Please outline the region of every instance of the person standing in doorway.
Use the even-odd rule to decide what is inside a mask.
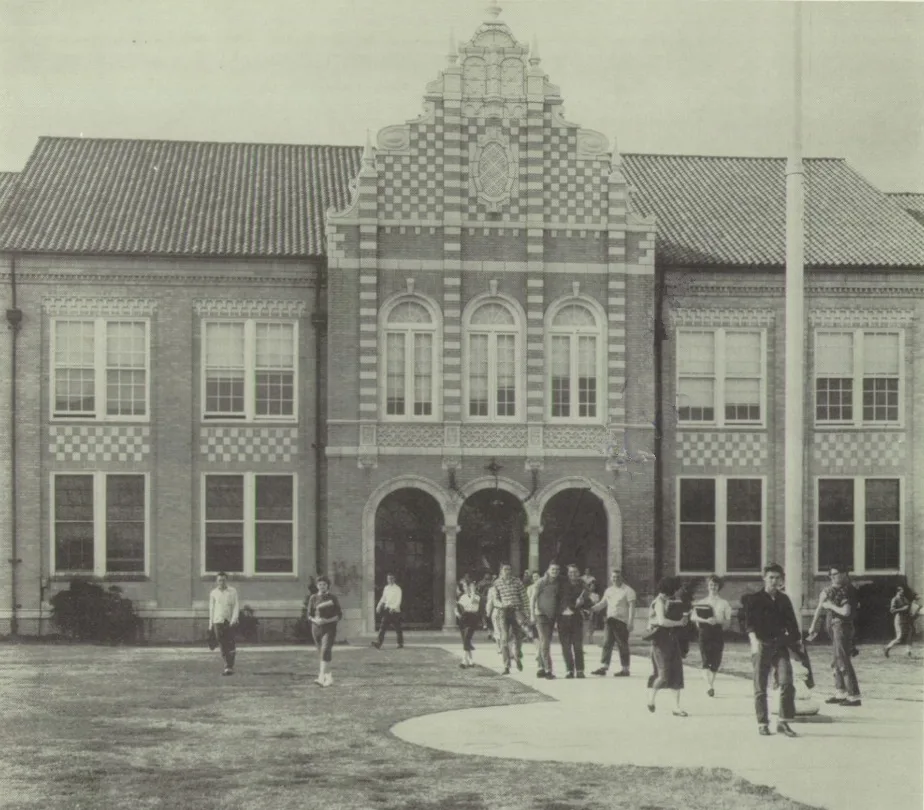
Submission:
[[[332,648],[335,641],[337,624],[342,617],[342,611],[337,597],[330,592],[330,580],[325,574],[317,578],[318,593],[311,596],[309,601],[308,616],[312,623],[315,643],[319,652],[319,673],[315,683],[324,688],[333,684],[333,677],[329,670],[332,659]]]
[[[239,604],[237,590],[227,584],[227,572],[221,571],[216,575],[216,587],[211,591],[209,599],[209,631],[215,633],[224,663],[223,676],[232,676],[234,667],[236,654],[236,644],[235,637],[239,619]]]
[[[767,690],[771,671],[775,672],[781,693],[777,732],[788,737],[798,736],[788,723],[795,717],[795,691],[789,646],[801,639],[801,633],[791,600],[782,590],[784,571],[778,564],[769,564],[763,568],[764,587],[746,600],[746,630],[751,646],[755,706],[759,735],[770,736]]]
[[[591,608],[592,600],[586,581],[582,577],[578,565],[568,565],[567,579],[562,585],[559,601],[559,609],[557,618],[559,637],[567,672],[565,678],[584,678],[584,629],[583,610]]]
[[[402,589],[396,582],[395,576],[390,573],[386,575],[386,584],[375,611],[381,616],[379,634],[376,642],[372,642],[372,646],[381,649],[387,630],[391,628],[395,629],[398,650],[403,648],[403,634],[401,620],[401,611],[403,594]]]
[[[724,632],[731,624],[731,605],[719,595],[723,581],[714,573],[707,578],[707,596],[692,605],[691,621],[697,626],[702,667],[707,686],[707,693],[710,698],[715,696],[714,684],[716,675],[721,665],[724,648]]]
[[[849,580],[848,571],[845,566],[831,566],[829,570],[831,585],[823,590],[807,636],[810,642],[816,637],[818,620],[821,610],[827,611],[826,626],[832,645],[835,694],[824,702],[849,707],[860,707],[862,703],[858,681],[852,662],[855,633],[855,623],[859,605],[856,592]]]
[[[530,607],[530,614],[534,616],[539,637],[539,657],[540,661],[537,673],[538,678],[554,679],[551,657],[551,639],[558,613],[559,599],[561,586],[560,577],[560,566],[553,561],[548,568],[546,574],[539,579],[535,586]]]
[[[610,664],[614,645],[618,648],[621,669],[613,675],[617,677],[628,677],[630,673],[630,661],[629,638],[634,622],[637,598],[635,590],[625,583],[620,570],[614,569],[611,573],[611,585],[604,592],[602,599],[590,609],[595,613],[606,610],[605,631],[601,657],[601,667],[593,671],[593,675],[606,676]]]

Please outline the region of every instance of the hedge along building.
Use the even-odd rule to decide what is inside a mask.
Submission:
[[[29,633],[47,613],[47,598],[76,575],[119,585],[135,601],[155,638],[183,638],[201,631],[214,570],[228,568],[266,631],[296,617],[309,575],[328,570],[342,596],[349,634],[372,628],[374,600],[388,570],[405,585],[407,619],[419,626],[445,626],[458,576],[507,560],[533,570],[555,556],[598,574],[617,564],[644,595],[661,573],[727,573],[731,598],[756,585],[761,563],[782,558],[784,160],[618,154],[603,136],[566,122],[558,89],[546,79],[539,58],[493,16],[426,90],[424,115],[360,148],[42,138],[20,176],[1,176],[4,300],[19,328],[2,333],[0,401],[16,403],[10,420],[0,420],[0,538],[0,611]],[[807,160],[809,442],[806,454],[806,593],[819,567],[837,555],[868,576],[905,573],[920,582],[924,563],[914,532],[921,521],[921,306],[924,228],[840,160]]]

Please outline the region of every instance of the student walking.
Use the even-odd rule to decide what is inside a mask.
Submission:
[[[395,576],[390,573],[386,575],[386,585],[376,608],[376,612],[381,615],[379,634],[376,642],[372,642],[372,646],[381,649],[387,630],[391,628],[395,629],[398,650],[403,648],[403,634],[401,620],[401,611],[403,594],[402,589],[396,582]]]
[[[665,577],[658,583],[658,593],[649,608],[649,631],[646,635],[651,642],[651,653],[652,673],[648,680],[648,710],[654,714],[656,707],[656,697],[659,690],[666,689],[674,691],[675,699],[674,715],[683,718],[688,714],[680,708],[681,693],[684,687],[684,676],[679,634],[688,624],[689,618],[683,611],[681,599],[683,584],[678,577]]]
[[[858,707],[862,705],[859,685],[852,661],[855,633],[855,621],[859,607],[855,589],[850,585],[847,568],[842,566],[831,566],[829,570],[831,585],[823,590],[809,629],[808,639],[813,640],[817,634],[817,624],[821,611],[827,611],[826,628],[832,643],[835,694],[824,702],[849,707]]]
[[[559,638],[567,672],[565,678],[584,678],[584,629],[583,608],[591,609],[592,598],[587,588],[587,581],[581,577],[579,566],[573,564],[568,566],[567,579],[562,585],[559,597],[559,607],[557,619]]]
[[[620,660],[620,670],[613,675],[617,677],[628,677],[630,673],[630,659],[629,638],[634,622],[637,597],[635,591],[623,581],[621,571],[615,568],[611,573],[611,585],[604,592],[602,599],[591,608],[594,614],[606,610],[604,642],[601,657],[601,666],[591,674],[602,676],[606,675],[611,661],[613,646],[617,646]]]
[[[332,649],[336,636],[337,623],[342,617],[342,611],[337,597],[330,592],[330,580],[325,574],[317,578],[318,593],[309,597],[308,618],[312,622],[314,640],[319,652],[319,673],[315,683],[323,687],[332,685],[333,677],[329,670],[332,659]]]
[[[724,631],[730,626],[732,613],[730,604],[719,595],[723,582],[717,575],[713,574],[707,578],[707,596],[692,605],[691,621],[697,626],[702,668],[707,687],[707,693],[710,698],[715,696],[714,684],[716,675],[721,665],[724,649]]]
[[[539,667],[537,671],[537,678],[554,679],[551,657],[551,642],[552,634],[558,614],[559,598],[561,586],[559,564],[552,562],[548,567],[546,574],[540,578],[535,585],[530,606],[530,614],[534,617],[539,638]]]
[[[890,613],[893,617],[895,636],[884,648],[885,657],[889,657],[891,649],[905,641],[907,645],[907,655],[911,657],[915,627],[915,621],[919,607],[915,594],[909,589],[902,585],[898,585],[896,592],[890,603]]]
[[[227,574],[223,571],[216,574],[216,587],[210,592],[209,603],[209,632],[215,634],[224,663],[223,676],[232,676],[234,667],[236,654],[236,642],[235,637],[239,619],[239,604],[237,590],[227,584]]]
[[[536,620],[535,616],[532,612],[533,598],[536,589],[536,585],[541,577],[540,572],[533,572],[530,584],[526,587],[527,599],[530,609],[528,618],[529,624],[529,636],[532,641],[536,642],[538,639],[538,633],[536,627]],[[537,653],[537,663],[540,660]]]
[[[457,601],[456,612],[462,640],[463,650],[463,660],[459,668],[475,667],[472,655],[474,648],[472,641],[474,633],[479,626],[480,620],[480,598],[475,585],[472,581],[468,580],[465,584],[465,589]]]
[[[504,667],[503,674],[509,674],[512,661],[518,668],[522,672],[522,632],[521,627],[525,625],[529,609],[525,588],[521,580],[513,576],[511,564],[505,563],[500,566],[499,576],[494,584],[495,636],[499,639]]]
[[[770,736],[767,691],[771,671],[775,672],[781,691],[779,718],[776,729],[778,733],[791,737],[797,736],[788,723],[795,717],[795,692],[789,646],[802,638],[800,628],[790,599],[782,590],[784,575],[782,567],[777,564],[770,564],[763,568],[764,588],[749,597],[746,603],[746,631],[750,640],[753,665],[753,675],[755,706],[759,735]]]

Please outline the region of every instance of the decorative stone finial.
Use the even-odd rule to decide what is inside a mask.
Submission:
[[[491,0],[490,5],[486,9],[486,13],[493,19],[487,20],[490,22],[497,19],[501,13],[502,9],[497,1],[498,0]]]
[[[540,63],[541,59],[539,51],[537,36],[533,35],[529,58],[529,65],[536,66]]]
[[[621,168],[622,164],[622,158],[618,148],[618,144],[617,137],[614,135],[613,140],[612,154],[611,161],[611,169]]]
[[[371,137],[371,131],[367,129],[366,136],[366,141],[362,158],[362,164],[363,168],[374,168],[374,159],[372,142]]]

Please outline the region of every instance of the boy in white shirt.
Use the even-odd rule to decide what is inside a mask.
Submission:
[[[227,584],[227,574],[222,571],[216,575],[216,587],[211,591],[209,599],[209,631],[214,632],[220,648],[225,667],[222,675],[227,676],[232,676],[236,653],[235,632],[239,618],[239,604],[236,589]]]
[[[614,645],[618,647],[621,668],[619,672],[614,673],[614,677],[628,677],[630,673],[630,655],[628,639],[634,620],[637,597],[635,591],[623,581],[621,571],[614,569],[611,573],[611,586],[605,591],[601,600],[590,609],[595,612],[606,609],[605,635],[601,658],[601,666],[591,674],[602,676],[606,676],[610,663]]]
[[[395,630],[398,649],[403,648],[403,632],[401,622],[401,610],[403,594],[402,589],[396,582],[395,576],[389,572],[386,576],[386,583],[381,598],[377,605],[376,612],[381,615],[380,629],[377,640],[371,644],[379,650],[382,646],[387,631],[391,626]]]

